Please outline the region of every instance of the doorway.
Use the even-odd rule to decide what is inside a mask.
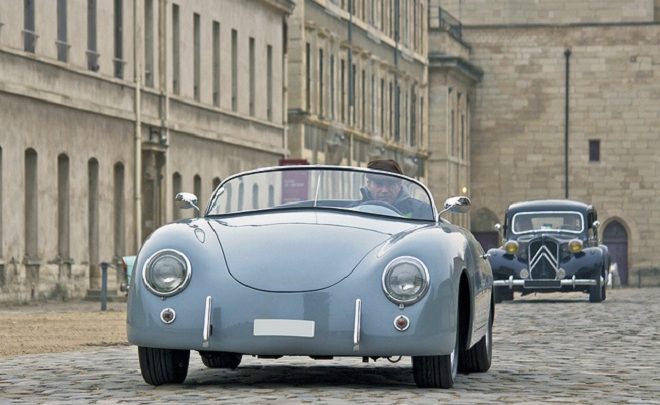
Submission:
[[[609,223],[608,223],[603,232],[603,244],[608,247],[611,259],[611,263],[617,263],[618,272],[620,279],[622,285],[628,285],[628,236],[625,227],[618,221],[615,220]]]

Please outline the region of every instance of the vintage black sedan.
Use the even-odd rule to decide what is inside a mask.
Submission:
[[[494,277],[494,293],[495,301],[512,300],[515,291],[525,294],[540,292],[573,291],[582,291],[588,293],[590,302],[601,302],[605,300],[610,260],[607,247],[599,243],[597,212],[593,206],[581,202],[566,200],[538,200],[515,203],[509,206],[505,213],[505,223],[500,228],[504,241],[503,246],[489,250],[488,254]]]

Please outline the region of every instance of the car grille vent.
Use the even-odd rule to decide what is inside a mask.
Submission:
[[[530,279],[555,279],[559,265],[559,246],[556,241],[541,238],[530,241],[528,248],[528,252],[530,272]]]

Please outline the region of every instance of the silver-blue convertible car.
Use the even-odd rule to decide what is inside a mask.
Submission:
[[[203,215],[163,226],[150,235],[139,252],[129,290],[127,327],[128,341],[137,346],[142,377],[152,386],[185,381],[191,349],[199,352],[204,365],[213,368],[237,368],[243,355],[266,357],[293,355],[323,359],[335,356],[358,356],[364,358],[411,356],[414,381],[420,387],[452,387],[458,372],[484,372],[491,364],[494,305],[492,298],[493,277],[487,257],[470,232],[439,217],[445,211],[466,212],[471,202],[465,197],[450,197],[439,213],[427,188],[422,183],[402,175],[354,167],[316,166],[287,166],[256,170],[229,177],[215,190]],[[197,209],[197,198],[190,193],[177,194],[178,206]]]

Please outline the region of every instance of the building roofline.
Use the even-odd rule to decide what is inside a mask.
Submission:
[[[480,81],[484,74],[483,70],[477,66],[461,57],[453,56],[448,55],[436,52],[431,52],[428,57],[429,65],[429,69],[440,68],[456,70],[461,74],[476,82]]]

